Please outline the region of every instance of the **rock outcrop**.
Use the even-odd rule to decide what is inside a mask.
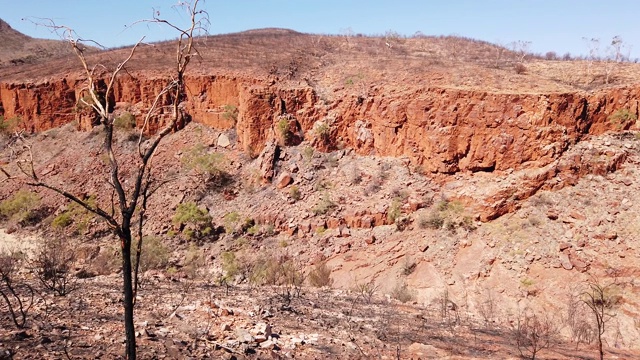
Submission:
[[[624,130],[636,125],[634,121],[623,123],[608,120],[610,115],[617,110],[626,109],[638,115],[639,87],[613,88],[593,93],[512,94],[441,88],[415,88],[401,92],[387,91],[381,86],[374,88],[366,97],[343,94],[336,90],[335,101],[320,100],[315,90],[307,85],[294,86],[248,77],[218,75],[194,76],[187,77],[188,98],[184,107],[194,120],[218,129],[235,129],[240,147],[252,154],[259,154],[268,142],[278,136],[273,129],[282,115],[295,118],[306,138],[311,140],[315,137],[314,124],[321,120],[327,127],[324,135],[328,142],[324,148],[349,147],[361,154],[404,157],[427,172],[448,174],[463,171],[473,172],[544,167],[558,159],[560,155],[586,135],[603,133],[608,130]],[[31,132],[45,131],[80,118],[77,106],[82,80],[67,77],[35,83],[0,83],[0,103],[6,118],[20,116],[22,127]],[[165,77],[135,74],[121,77],[115,87],[114,102],[132,104],[132,113],[143,113],[166,82]],[[153,132],[162,126],[161,116],[146,131]],[[78,121],[80,128],[91,127],[91,121]],[[237,114],[229,115],[229,109],[237,109]],[[169,98],[161,102],[168,104]]]

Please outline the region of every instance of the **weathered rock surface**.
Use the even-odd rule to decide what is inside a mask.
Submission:
[[[387,93],[382,85],[362,101],[346,96],[328,105],[322,105],[315,89],[309,86],[291,87],[248,77],[221,75],[187,76],[186,83],[191,92],[183,108],[196,121],[221,130],[236,129],[241,148],[254,154],[260,153],[269,141],[276,138],[274,127],[280,115],[294,116],[308,140],[314,140],[314,123],[327,117],[332,118],[328,148],[339,145],[355,149],[360,154],[405,157],[426,171],[437,173],[537,168],[549,165],[571,146],[587,135],[597,135],[609,130],[624,130],[636,125],[634,120],[620,125],[607,120],[611,113],[623,107],[637,115],[640,87],[625,87],[602,90],[592,93],[512,94],[441,88],[415,88],[402,92]],[[7,118],[21,116],[23,128],[33,132],[43,131],[70,122],[78,117],[80,127],[87,129],[92,125],[90,119],[75,110],[80,97],[81,80],[69,76],[38,82],[0,82],[0,103]],[[120,78],[116,83],[113,103],[132,103],[132,113],[142,113],[152,102],[155,94],[165,85],[165,77],[137,74]],[[149,124],[148,132],[154,132],[164,124],[161,115]],[[237,122],[225,112],[229,106],[238,108]]]

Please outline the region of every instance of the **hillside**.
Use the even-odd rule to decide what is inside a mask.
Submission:
[[[71,55],[71,51],[69,47],[65,42],[56,40],[38,39],[27,36],[15,30],[7,23],[0,19],[0,67],[37,63],[53,58]]]
[[[246,32],[198,38],[199,54],[185,78],[187,93],[180,107],[192,120],[163,141],[153,159],[153,174],[171,178],[149,201],[145,231],[155,266],[146,272],[135,319],[143,356],[150,358],[398,358],[491,359],[520,357],[516,329],[525,321],[537,321],[537,330],[552,336],[550,347],[537,354],[538,359],[596,359],[596,329],[584,300],[594,286],[605,286],[609,321],[605,334],[607,358],[632,359],[640,357],[640,289],[637,280],[640,269],[640,204],[633,199],[640,190],[639,64],[544,59],[480,41],[455,37],[329,36],[305,34],[283,29],[260,29]],[[0,350],[16,351],[16,358],[60,358],[68,351],[75,356],[114,358],[122,346],[112,333],[120,331],[119,263],[113,259],[119,250],[107,225],[44,189],[33,189],[18,179],[1,183],[0,196],[5,242],[29,252],[39,239],[64,239],[60,246],[75,255],[72,272],[78,297],[41,296],[32,311],[55,315],[35,318],[28,331],[13,331],[6,309],[1,308]],[[110,209],[112,199],[103,134],[89,110],[79,103],[85,81],[72,58],[49,58],[47,62],[0,67],[0,110],[6,121],[0,136],[0,162],[9,173],[19,173],[15,160],[28,156],[27,148],[16,146],[10,130],[23,130],[34,153],[35,170],[44,179]],[[123,183],[131,190],[137,146],[164,125],[164,113],[152,119],[141,141],[136,130],[156,93],[166,85],[174,43],[166,42],[141,46],[125,74],[116,80],[112,103],[118,123],[115,142]],[[207,234],[199,234],[176,218],[186,204],[193,204],[209,218]],[[19,191],[31,191],[27,216],[5,215]],[[126,48],[90,54],[90,61],[112,65],[131,50]],[[18,274],[31,281],[32,267],[21,266]]]

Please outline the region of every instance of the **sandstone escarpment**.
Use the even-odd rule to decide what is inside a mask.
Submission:
[[[228,75],[189,76],[186,80],[188,98],[184,105],[193,120],[221,130],[235,129],[238,140],[243,149],[253,154],[259,153],[268,141],[278,136],[275,125],[283,115],[295,120],[307,139],[316,139],[317,147],[326,149],[347,147],[355,149],[358,153],[409,158],[412,164],[433,173],[473,172],[543,167],[549,164],[586,135],[597,135],[609,130],[623,130],[634,126],[635,122],[620,123],[608,120],[610,115],[618,109],[627,109],[634,114],[638,113],[639,87],[613,88],[590,93],[515,94],[429,87],[387,91],[383,86],[373,87],[364,95],[355,96],[340,88],[334,90],[330,99],[322,98],[314,88],[305,84],[291,85],[270,80]],[[36,83],[0,83],[0,102],[6,118],[20,116],[22,127],[31,132],[43,131],[79,119],[80,128],[90,128],[90,123],[80,117],[76,107],[81,91],[82,80],[67,78]],[[166,78],[135,74],[118,79],[114,91],[114,102],[127,104],[134,114],[144,113],[153,101],[155,96],[166,84]],[[322,142],[314,127],[321,123],[328,135]],[[149,125],[148,132],[155,132],[162,123],[161,116]],[[161,104],[169,104],[169,98],[161,100]],[[229,109],[238,113],[229,117]],[[138,115],[138,126],[143,118]]]

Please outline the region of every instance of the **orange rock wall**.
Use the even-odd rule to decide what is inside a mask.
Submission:
[[[314,138],[312,127],[317,120],[327,122],[331,131],[331,144],[319,144],[324,148],[346,147],[355,149],[358,153],[385,156],[406,157],[426,171],[438,173],[452,173],[460,171],[490,171],[544,166],[555,159],[571,145],[587,134],[599,134],[608,130],[626,129],[636,124],[617,124],[608,120],[609,115],[619,109],[626,108],[638,115],[639,87],[609,89],[594,93],[552,94],[504,94],[455,89],[423,88],[401,92],[387,91],[382,87],[377,88],[366,99],[335,92],[333,102],[321,102],[312,87],[284,87],[276,83],[247,78],[218,76],[192,76],[185,78],[188,96],[185,108],[195,121],[224,131],[235,127],[240,144],[244,150],[257,154],[261,151],[267,140],[275,136],[274,128],[279,116],[288,113],[296,119],[307,138]],[[6,118],[20,116],[23,120],[22,126],[29,131],[38,132],[62,125],[76,119],[75,106],[82,81],[73,79],[61,79],[33,84],[0,83],[0,101]],[[166,78],[138,76],[119,78],[114,89],[115,101],[132,104],[144,110],[166,84]],[[238,109],[237,122],[224,113],[229,106]],[[149,131],[154,132],[162,124],[152,123]],[[170,98],[166,95],[160,103],[170,105]],[[88,126],[84,121],[80,127]]]

